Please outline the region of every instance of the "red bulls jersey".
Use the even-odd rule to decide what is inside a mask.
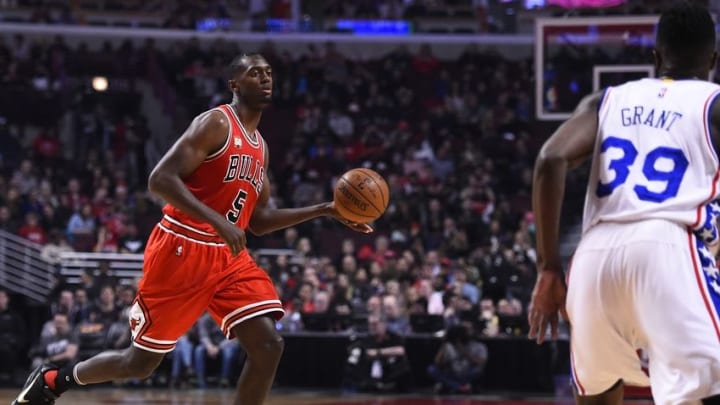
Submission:
[[[265,158],[265,145],[258,131],[253,134],[247,133],[234,110],[228,105],[223,105],[213,109],[223,113],[230,126],[225,144],[216,152],[208,156],[194,172],[182,181],[193,195],[205,204],[222,215],[230,222],[245,230],[248,226],[249,221],[263,187]],[[192,217],[167,203],[163,210],[165,215],[160,224],[165,230],[188,237],[194,240],[212,244],[222,243],[212,226]]]

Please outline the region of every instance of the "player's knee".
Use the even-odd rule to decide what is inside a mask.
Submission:
[[[270,356],[280,358],[284,350],[284,339],[280,335],[276,335],[271,338],[267,339],[264,343],[264,348]]]
[[[279,361],[284,349],[284,340],[280,335],[276,334],[272,336],[262,340],[248,350],[248,356],[270,360]]]

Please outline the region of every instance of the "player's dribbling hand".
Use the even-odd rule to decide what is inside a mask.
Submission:
[[[342,217],[335,207],[334,201],[329,203],[330,214],[329,215],[341,223],[353,230],[357,232],[364,233],[368,234],[374,231],[370,225],[364,223],[360,223],[352,222]]]
[[[530,327],[528,337],[536,340],[538,344],[542,344],[546,336],[548,325],[550,326],[553,339],[557,338],[558,334],[558,329],[559,313],[561,312],[564,318],[567,319],[567,315],[565,311],[565,302],[567,290],[562,272],[543,270],[539,270],[535,286],[532,295],[530,306],[528,313],[528,320]]]
[[[225,220],[223,220],[213,226],[219,235],[226,243],[231,252],[233,257],[238,255],[246,245],[246,236],[244,231],[233,224]]]

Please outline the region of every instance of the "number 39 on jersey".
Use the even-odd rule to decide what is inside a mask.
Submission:
[[[607,183],[598,180],[596,191],[597,197],[601,198],[611,195],[613,191],[626,182],[632,170],[641,170],[648,184],[633,184],[633,191],[641,201],[660,203],[676,196],[688,167],[689,162],[681,149],[669,147],[656,147],[643,156],[639,156],[638,150],[629,140],[609,135],[601,144],[601,153],[606,153],[613,148],[621,151],[621,157],[611,160],[608,169],[616,175],[613,180]],[[663,185],[656,192],[649,186],[653,182]],[[633,165],[638,159],[642,159],[641,168]]]

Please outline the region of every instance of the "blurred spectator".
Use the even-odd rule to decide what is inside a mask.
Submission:
[[[511,298],[509,299],[501,299],[497,305],[497,310],[500,332],[510,336],[517,336],[524,335],[527,331],[526,323],[523,314],[523,304],[516,298]]]
[[[118,313],[118,318],[115,322],[111,324],[107,332],[105,347],[109,349],[120,350],[127,348],[131,345],[131,332],[128,326],[128,317],[129,307],[124,310],[119,312]]]
[[[227,339],[217,325],[209,313],[206,312],[200,319],[197,324],[198,328],[199,342],[195,349],[194,353],[195,369],[199,388],[207,388],[205,377],[206,373],[206,359],[215,359],[220,358],[220,370],[219,387],[226,388],[230,386],[230,380],[239,351],[239,344],[237,339]]]
[[[428,373],[437,383],[435,389],[437,393],[469,393],[473,391],[473,385],[483,373],[488,357],[487,348],[484,344],[473,339],[471,327],[465,324],[450,327],[446,332],[445,340],[435,357],[434,363],[428,367]]]
[[[298,232],[296,228],[293,227],[285,229],[284,234],[284,243],[283,248],[292,249],[296,248],[298,237]]]
[[[64,366],[75,361],[78,351],[78,339],[77,334],[73,329],[66,314],[62,313],[56,313],[53,318],[53,332],[49,335],[41,338],[36,347],[31,351],[30,355],[32,359],[32,368],[36,368],[41,364],[50,362],[60,367]]]
[[[31,160],[22,160],[19,170],[16,170],[12,177],[10,184],[17,188],[21,195],[27,195],[33,190],[37,189],[38,181],[36,174],[34,172],[33,164]]]
[[[381,316],[383,309],[383,305],[381,297],[378,295],[373,295],[367,300],[366,305],[366,313],[368,316],[373,315]]]
[[[41,333],[42,338],[55,334],[55,328],[54,315],[59,314],[65,314],[72,328],[75,326],[76,322],[74,310],[74,295],[69,289],[64,289],[59,292],[58,299],[50,305],[50,314],[51,318],[43,325]]]
[[[314,313],[314,302],[313,298],[315,289],[312,283],[308,282],[303,282],[300,286],[298,290],[297,297],[299,300],[299,308],[296,309],[303,313]]]
[[[483,298],[480,303],[479,323],[481,326],[481,333],[486,336],[491,337],[497,336],[500,332],[499,327],[499,318],[496,312],[496,308],[491,298]]]
[[[27,343],[26,328],[25,322],[20,315],[10,310],[10,298],[8,293],[5,289],[0,289],[0,358],[2,358],[3,365],[0,369],[0,376],[4,373],[9,373],[7,377],[12,378],[12,371],[16,369],[21,363],[21,356],[25,351]]]
[[[131,286],[127,285],[117,286],[117,300],[116,304],[121,312],[128,312],[130,308],[133,304],[135,300],[136,294],[135,289]]]
[[[330,295],[325,291],[319,291],[315,293],[313,303],[313,313],[320,314],[324,314],[328,312],[330,301]]]
[[[102,323],[90,318],[77,324],[76,328],[78,349],[78,360],[85,360],[91,357],[107,348],[108,327]]]
[[[85,290],[90,301],[93,301],[99,297],[100,289],[101,286],[97,283],[93,274],[93,270],[89,268],[85,268],[82,272],[80,276],[81,288]]]
[[[432,291],[428,298],[428,314],[438,315],[440,314],[444,314],[445,310],[445,301],[444,297],[446,289],[446,281],[444,275],[438,275],[432,278]]]
[[[53,128],[47,128],[33,139],[33,150],[36,156],[44,160],[50,164],[54,164],[56,159],[59,157],[60,153],[61,145],[56,132]]]
[[[382,316],[374,315],[368,315],[368,336],[350,345],[346,365],[344,386],[350,390],[373,391],[404,391],[409,388],[410,378],[410,364],[405,351],[403,339],[399,336],[387,330],[387,325]]]
[[[39,223],[39,219],[37,214],[33,212],[28,212],[25,217],[25,221],[18,231],[18,235],[32,242],[39,244],[45,244],[47,241],[47,236],[45,230],[41,227]]]
[[[74,307],[72,311],[72,317],[77,323],[88,321],[90,317],[91,305],[86,290],[82,288],[78,288],[75,292],[74,297]]]
[[[477,305],[479,301],[480,297],[480,291],[478,287],[468,282],[467,270],[463,268],[455,270],[453,274],[454,277],[455,293],[461,296],[463,296],[470,300],[473,305]]]
[[[391,332],[400,336],[404,336],[410,332],[410,328],[409,319],[400,306],[397,296],[393,295],[386,295],[382,297],[382,311],[385,317],[387,329]]]
[[[124,228],[124,232],[120,239],[118,243],[120,253],[133,253],[135,254],[143,252],[145,247],[145,239],[140,235],[137,227],[134,223],[130,223]]]
[[[170,378],[169,383],[170,387],[176,388],[187,387],[190,380],[195,377],[195,372],[193,368],[192,361],[195,346],[193,342],[197,340],[197,322],[191,331],[180,337],[177,342],[175,349],[172,353],[172,361]]]
[[[2,205],[4,206],[0,206],[0,230],[12,233],[16,233],[15,232],[17,228],[17,224],[16,220],[12,217],[12,213],[8,206]]]
[[[115,297],[115,293],[113,287],[109,285],[105,285],[100,290],[99,298],[95,301],[95,305],[91,309],[89,318],[90,322],[102,324],[105,330],[107,330],[118,319],[121,309],[116,306]]]
[[[61,254],[65,252],[72,252],[73,250],[71,245],[69,244],[65,235],[57,229],[53,229],[50,233],[48,243],[41,249],[41,257],[47,262],[58,266],[61,262]]]
[[[75,212],[70,218],[67,227],[68,236],[76,249],[76,250],[89,251],[89,247],[94,244],[95,238],[94,234],[96,227],[96,221],[93,212],[92,204],[85,204],[79,212]]]
[[[117,281],[115,277],[113,277],[111,268],[109,260],[103,260],[99,262],[97,275],[94,278],[95,281],[100,288],[107,286],[114,287]]]

